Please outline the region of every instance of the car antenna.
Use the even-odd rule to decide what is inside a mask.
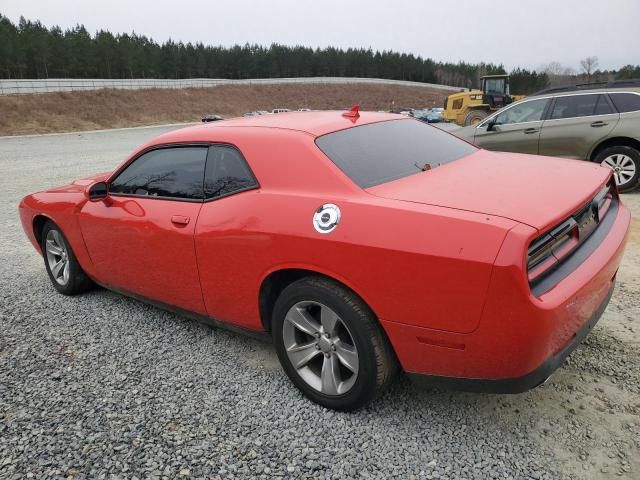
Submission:
[[[354,119],[359,118],[360,114],[359,113],[360,105],[358,104],[354,104],[348,111],[343,113],[342,115],[343,117],[352,118]]]

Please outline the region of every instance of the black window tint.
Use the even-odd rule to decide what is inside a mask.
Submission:
[[[416,120],[393,120],[350,128],[319,137],[316,141],[317,146],[349,177],[362,188],[369,187],[411,175],[458,159],[477,151],[475,147],[443,131]]]
[[[640,111],[640,95],[632,93],[610,93],[609,96],[613,102],[615,106],[620,113],[635,111]]]
[[[151,151],[142,155],[124,170],[111,184],[109,189],[111,193],[190,199],[203,199],[203,181],[207,150],[205,147],[182,147],[180,148],[167,148]]]
[[[205,176],[205,197],[209,199],[224,196],[232,193],[257,187],[257,182],[245,161],[239,151],[234,148],[226,146],[211,146],[209,150],[207,161]]]
[[[553,119],[573,118],[593,115],[598,97],[598,95],[589,94],[591,95],[577,95],[557,97],[556,100],[551,117]]]
[[[597,103],[595,108],[594,115],[602,115],[614,113],[605,96],[606,95],[599,95]]]

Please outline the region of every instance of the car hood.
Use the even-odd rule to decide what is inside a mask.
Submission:
[[[105,172],[97,174],[76,180],[72,183],[76,185],[87,186],[99,181],[103,181],[108,179],[112,172]]]
[[[541,231],[546,230],[571,214],[589,201],[609,179],[611,172],[595,163],[531,155],[493,152],[479,150],[474,154],[436,168],[387,183],[368,188],[368,193],[385,198],[452,208],[503,217],[529,225]]]
[[[99,181],[103,181],[108,179],[112,172],[105,172],[97,174],[91,176],[79,179],[73,181],[69,184],[61,186],[48,189],[47,192],[64,193],[79,192],[83,192],[90,185],[94,183]]]

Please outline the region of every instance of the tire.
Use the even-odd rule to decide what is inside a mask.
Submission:
[[[634,190],[638,187],[640,175],[640,152],[633,147],[625,146],[613,146],[604,149],[598,153],[594,160],[595,162],[608,167],[614,170],[614,176],[619,192],[629,192]]]
[[[327,408],[345,411],[355,410],[372,400],[391,383],[398,369],[394,351],[371,310],[356,294],[334,281],[320,277],[305,277],[286,287],[275,303],[272,322],[272,332],[278,356],[283,369],[297,388],[311,400]]]
[[[481,122],[485,118],[488,116],[488,112],[481,110],[471,110],[465,117],[464,126],[468,126],[477,124]]]
[[[82,269],[68,241],[62,232],[60,228],[51,221],[47,221],[43,228],[41,246],[46,270],[54,287],[59,292],[65,295],[75,295],[83,292],[93,287],[93,283],[88,277]],[[60,268],[56,270],[56,265],[60,265]]]

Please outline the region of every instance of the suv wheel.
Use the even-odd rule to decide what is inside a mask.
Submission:
[[[628,192],[633,190],[638,187],[638,180],[640,176],[640,152],[632,147],[626,146],[614,146],[603,149],[596,157],[595,161],[613,170],[616,183],[620,192]]]
[[[347,411],[357,409],[372,399],[390,384],[397,369],[397,360],[390,344],[370,309],[355,294],[336,282],[318,277],[305,277],[286,287],[279,297],[274,308],[272,331],[278,356],[284,370],[296,387],[306,396],[315,402],[328,408]]]

